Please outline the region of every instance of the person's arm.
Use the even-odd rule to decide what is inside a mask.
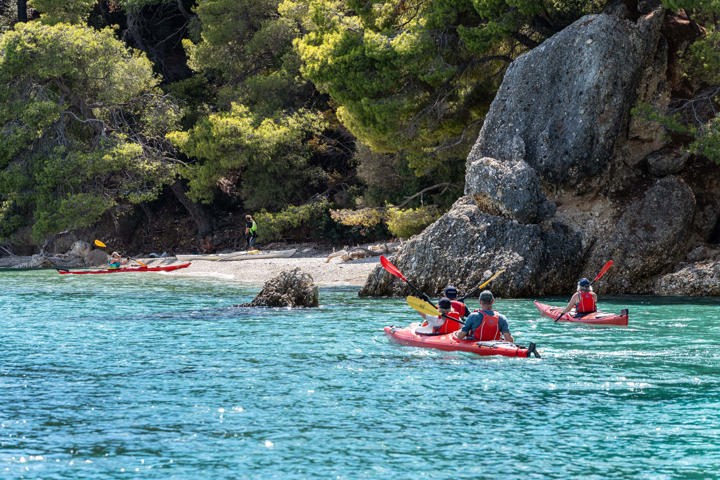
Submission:
[[[577,291],[571,298],[567,305],[566,306],[563,310],[558,316],[558,317],[563,315],[568,312],[573,308],[579,303],[579,294]]]
[[[459,339],[463,339],[467,337],[474,327],[474,321],[477,315],[476,313],[472,313],[466,320],[464,324],[459,331],[454,332],[455,337]]]
[[[503,340],[508,341],[506,342],[514,343],[514,339],[510,332],[509,328],[509,324],[506,317],[502,314],[498,314],[499,321],[498,326],[502,335]]]
[[[444,318],[428,314],[420,313],[421,317],[427,322],[427,324],[433,327],[437,327],[441,326],[444,322]]]

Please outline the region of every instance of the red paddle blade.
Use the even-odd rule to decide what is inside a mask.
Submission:
[[[380,258],[380,262],[383,268],[390,273],[395,276],[406,282],[407,280],[397,267],[390,262],[385,256],[381,255]]]
[[[593,281],[594,282],[600,279],[609,269],[614,264],[614,260],[609,260],[601,269],[598,274]]]

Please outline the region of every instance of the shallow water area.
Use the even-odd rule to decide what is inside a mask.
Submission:
[[[381,328],[386,325],[405,325],[420,318],[402,299],[358,299],[356,287],[321,288],[321,309],[251,309],[232,306],[252,299],[259,289],[217,278],[191,278],[157,273],[62,277],[54,272],[0,273],[0,327],[4,335],[0,355],[0,478],[171,478],[176,479],[409,478],[716,478],[720,457],[720,417],[720,327],[717,323],[718,301],[713,299],[599,298],[602,311],[631,310],[628,328],[561,324],[540,316],[530,299],[498,299],[496,308],[507,315],[517,343],[537,342],[542,359],[492,358],[399,346],[388,341]],[[558,306],[567,299],[541,299]]]

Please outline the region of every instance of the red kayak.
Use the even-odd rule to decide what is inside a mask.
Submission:
[[[557,322],[571,322],[595,325],[626,326],[628,325],[629,314],[627,309],[622,309],[619,314],[609,313],[605,313],[597,311],[592,313],[582,314],[576,314],[574,309],[568,312],[561,317]],[[555,321],[564,307],[553,306],[534,301],[536,307],[542,315],[551,318]]]
[[[402,345],[437,349],[445,351],[459,351],[470,352],[482,356],[499,355],[511,357],[528,357],[532,354],[539,358],[534,342],[527,347],[523,347],[505,341],[484,341],[457,339],[452,333],[436,335],[418,334],[414,331],[420,324],[412,324],[403,328],[391,326],[384,327],[385,333],[394,341]]]
[[[102,274],[136,272],[166,272],[180,269],[188,267],[192,262],[185,262],[183,263],[173,264],[161,266],[148,266],[124,267],[113,269],[78,270],[57,269],[58,273],[63,274]]]

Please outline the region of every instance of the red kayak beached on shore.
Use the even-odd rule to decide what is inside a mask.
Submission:
[[[420,324],[414,323],[406,327],[385,326],[384,331],[391,340],[402,345],[437,349],[445,351],[462,351],[484,356],[498,355],[512,357],[528,357],[533,353],[536,357],[540,356],[536,349],[535,344],[531,343],[526,347],[503,341],[484,341],[457,339],[452,333],[436,335],[418,334],[414,332]]]
[[[62,275],[67,274],[106,274],[117,273],[140,272],[164,272],[176,270],[188,267],[192,262],[183,262],[185,263],[180,263],[161,266],[142,266],[124,267],[113,269],[76,270],[61,269],[57,269],[58,273]]]
[[[553,319],[559,322],[568,322],[581,323],[595,325],[624,326],[628,326],[629,315],[627,309],[622,309],[620,313],[616,314],[612,313],[606,313],[598,311],[584,314],[576,314],[574,308],[558,319],[558,316],[565,306],[553,306],[534,301],[536,307],[542,315]]]

